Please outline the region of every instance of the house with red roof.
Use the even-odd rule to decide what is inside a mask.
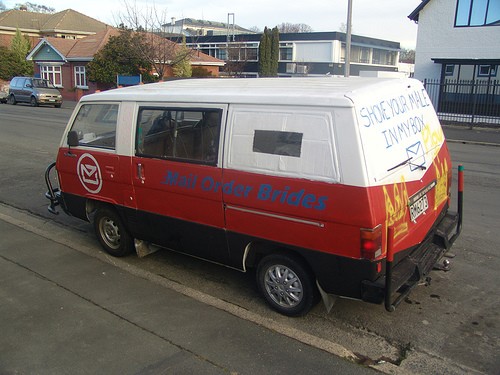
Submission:
[[[89,81],[87,75],[87,64],[92,61],[96,53],[106,45],[110,37],[119,35],[120,31],[114,28],[106,28],[106,29],[83,38],[77,39],[66,39],[54,37],[45,37],[38,42],[28,55],[26,59],[34,62],[35,75],[48,79],[61,91],[64,100],[77,100],[83,95],[110,88],[109,86]],[[220,67],[224,66],[224,61],[194,50],[190,57],[191,65],[204,68],[214,76],[218,76]],[[170,61],[163,61],[167,68],[162,79],[174,76],[169,66]],[[180,47],[174,42],[166,41],[172,44],[173,50]]]

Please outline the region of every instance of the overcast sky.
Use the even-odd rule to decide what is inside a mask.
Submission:
[[[248,28],[255,26],[262,30],[265,26],[273,27],[284,22],[295,23],[303,23],[312,27],[314,31],[339,31],[342,23],[346,23],[348,0],[203,0],[57,0],[30,0],[30,2],[54,8],[58,11],[70,8],[109,24],[115,26],[120,15],[125,13],[124,1],[130,4],[136,4],[138,8],[155,7],[169,21],[172,16],[178,20],[184,18],[191,18],[222,22],[227,22],[228,13],[234,13],[235,23],[241,27]],[[400,42],[403,48],[415,48],[416,42],[417,25],[406,17],[420,4],[421,0],[352,0],[353,6],[353,33],[360,35]],[[17,0],[2,0],[8,9],[23,1]]]

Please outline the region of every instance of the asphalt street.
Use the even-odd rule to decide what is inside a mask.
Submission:
[[[96,252],[95,240],[78,231],[0,203],[0,374],[252,374],[309,373],[320,374],[409,373],[416,371],[381,361],[360,363],[362,358],[329,340],[323,340],[301,331],[290,329],[291,324],[283,325],[271,318],[260,316],[228,302],[212,297],[158,275],[150,275],[127,262]],[[500,131],[493,129],[469,128],[465,126],[444,126],[445,135],[450,143],[470,143],[489,146],[500,146]],[[429,356],[415,361],[442,361]],[[75,103],[64,103],[65,108]],[[450,373],[467,373],[450,370]]]

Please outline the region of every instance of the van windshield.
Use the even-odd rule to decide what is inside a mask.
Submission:
[[[55,88],[55,87],[50,81],[41,79],[33,79],[32,82],[33,87],[38,88]]]

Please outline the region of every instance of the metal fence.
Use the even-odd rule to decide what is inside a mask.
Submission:
[[[500,127],[500,80],[485,79],[475,80],[443,80],[445,81],[425,79],[423,83],[431,99],[441,121],[453,123],[454,122],[469,124],[471,126],[489,126]]]

